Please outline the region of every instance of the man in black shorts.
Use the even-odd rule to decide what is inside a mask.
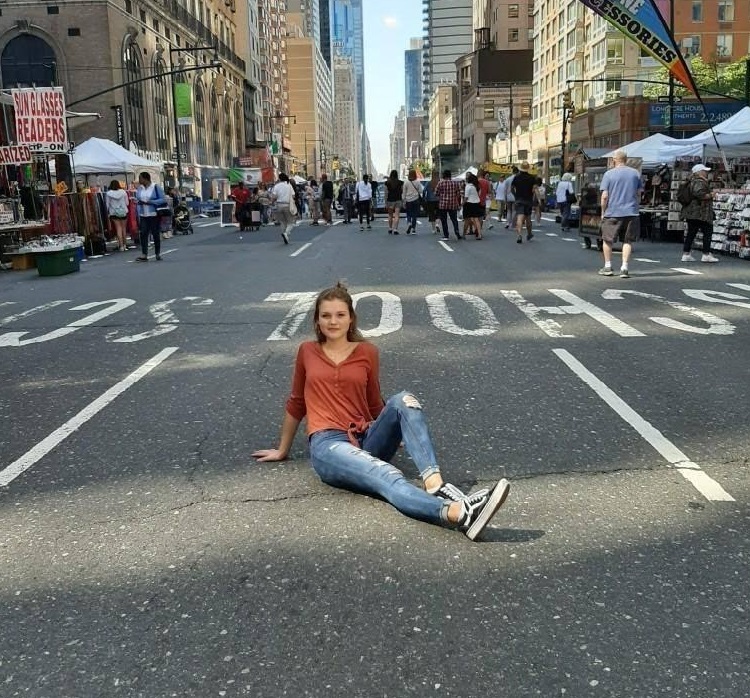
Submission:
[[[515,200],[515,209],[517,228],[517,243],[522,245],[522,232],[525,224],[527,230],[526,239],[530,240],[534,237],[532,231],[532,222],[531,217],[534,199],[535,177],[529,173],[530,166],[527,161],[523,161],[519,167],[520,171],[513,179],[511,186],[511,191]]]

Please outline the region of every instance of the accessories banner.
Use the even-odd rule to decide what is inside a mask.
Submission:
[[[174,87],[175,105],[178,125],[193,125],[192,95],[192,87],[190,83],[175,83]]]
[[[586,6],[605,19],[632,41],[636,43],[665,66],[673,76],[694,94],[698,95],[698,91],[692,76],[668,27],[664,18],[652,0],[581,0]]]

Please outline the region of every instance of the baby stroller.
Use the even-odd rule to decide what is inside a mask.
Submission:
[[[259,230],[261,223],[261,214],[259,201],[250,201],[240,206],[236,216],[239,226],[241,232],[247,230]]]
[[[181,203],[174,208],[173,215],[173,225],[174,233],[184,235],[191,234],[194,232],[191,221],[189,208],[185,204]]]

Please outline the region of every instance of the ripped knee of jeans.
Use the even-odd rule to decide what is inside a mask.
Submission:
[[[418,399],[412,394],[408,393],[404,393],[402,397],[402,401],[406,407],[413,409],[421,410],[422,406]]]

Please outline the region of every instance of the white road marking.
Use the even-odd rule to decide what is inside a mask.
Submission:
[[[576,242],[577,240],[577,238],[563,237],[564,238],[560,238],[565,241]]]
[[[115,343],[133,343],[163,335],[171,332],[177,329],[179,320],[172,310],[172,306],[180,300],[190,302],[191,305],[195,307],[213,305],[213,300],[208,298],[188,296],[180,299],[173,299],[156,303],[150,306],[149,310],[157,324],[157,327],[140,333],[115,339],[118,333],[117,331],[107,334],[106,339]]]
[[[160,255],[163,256],[177,251],[177,248],[171,248],[173,249],[166,250],[161,252]]]
[[[55,307],[70,302],[69,300],[57,300],[59,301],[54,301],[38,306],[17,314],[5,317],[4,319],[0,320],[0,326],[8,324]]]
[[[634,258],[634,261],[645,263],[657,264],[661,263],[660,260],[654,260],[646,258]]]
[[[354,307],[356,308],[359,301],[365,298],[372,297],[380,299],[381,303],[381,318],[378,326],[369,330],[361,330],[364,337],[374,337],[381,336],[395,332],[401,329],[403,324],[403,311],[401,301],[399,297],[389,292],[363,292],[352,296]]]
[[[634,290],[614,289],[607,289],[602,294],[603,298],[609,300],[622,300],[625,294],[644,298],[665,304],[679,311],[693,315],[708,324],[708,328],[696,327],[670,318],[660,317],[650,317],[649,319],[657,324],[674,329],[702,335],[733,335],[736,328],[729,322],[710,313],[705,312],[677,301],[672,301],[658,295]]]
[[[566,350],[556,349],[552,351],[619,416],[626,422],[709,501],[736,501],[718,483],[707,475],[697,464],[693,462],[658,430],[642,417]]]
[[[438,242],[443,248],[449,252],[454,252],[454,251],[446,242],[442,240],[438,240]]]
[[[303,252],[308,248],[312,246],[312,242],[307,242],[309,243],[306,243],[297,250],[291,254],[290,253],[290,257],[295,257],[299,255]]]
[[[551,237],[558,237],[560,236],[556,233],[546,233],[546,236]]]
[[[428,295],[425,299],[434,325],[439,329],[452,334],[464,336],[486,336],[494,334],[499,328],[499,323],[489,305],[482,299],[477,296],[463,292],[449,291],[442,291],[438,293]],[[461,299],[474,309],[479,321],[477,329],[468,329],[460,327],[454,321],[445,301],[449,297]]]
[[[318,292],[302,292],[300,293],[274,293],[265,298],[263,302],[273,302],[294,301],[295,303],[281,323],[267,339],[267,341],[282,341],[289,340],[299,328],[304,321],[309,312],[313,309]]]
[[[688,275],[701,275],[704,273],[693,269],[683,268],[671,268],[672,271],[674,271]]]
[[[550,222],[556,222],[554,217],[550,217],[548,216],[542,215],[542,220],[544,220]]]
[[[728,286],[736,288],[740,290],[750,291],[750,285],[742,283],[727,283]]]
[[[742,302],[745,301],[750,301],[747,297],[736,294],[709,290],[687,289],[683,289],[683,293],[691,298],[711,303],[716,303],[745,308],[750,308],[750,302]]]
[[[518,308],[529,319],[540,329],[549,336],[555,338],[574,338],[575,335],[564,334],[562,326],[554,320],[550,319],[543,319],[540,317],[543,312],[554,314],[561,314],[565,312],[560,308],[545,308],[539,307],[528,301],[515,290],[501,290],[500,292],[503,297]]]
[[[194,227],[201,228],[210,227],[215,225],[219,223],[219,221],[211,221],[213,222],[195,224]]]
[[[163,256],[169,254],[178,250],[178,248],[174,248],[160,252],[160,256]],[[128,263],[136,263],[137,259],[132,259],[127,262]],[[149,261],[158,261],[153,258],[149,258]],[[152,244],[151,247],[153,246]]]
[[[160,352],[121,381],[109,389],[27,452],[0,472],[0,486],[6,486],[53,450],[57,446],[129,388],[142,379],[178,350],[178,347],[168,347]]]
[[[620,336],[625,337],[641,337],[646,336],[641,332],[595,305],[587,301],[568,291],[560,289],[548,289],[548,291],[571,304],[568,306],[559,306],[563,311],[572,315],[581,314],[585,314]]]
[[[0,307],[17,304],[17,302],[14,302],[7,301],[3,302],[0,302]]]

